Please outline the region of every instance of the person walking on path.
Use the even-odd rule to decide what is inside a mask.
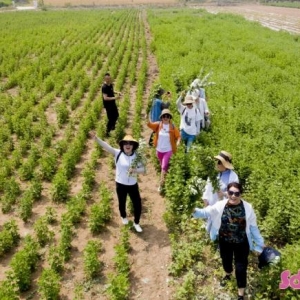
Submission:
[[[141,163],[137,161],[137,156],[136,151],[139,147],[139,143],[130,135],[126,135],[119,143],[120,148],[119,149],[111,147],[110,145],[102,140],[96,136],[95,132],[91,132],[91,135],[103,149],[110,153],[114,155],[116,167],[115,182],[116,180],[116,191],[118,198],[119,206],[119,210],[122,222],[124,225],[128,224],[126,209],[126,201],[128,194],[133,204],[134,216],[134,227],[137,232],[142,232],[142,229],[139,223],[140,221],[142,206],[141,202],[141,198],[137,181],[137,174],[145,173],[145,167]]]
[[[166,175],[169,167],[169,163],[171,156],[175,153],[180,142],[180,133],[178,129],[177,129],[172,121],[172,115],[170,109],[165,109],[160,113],[160,122],[153,122],[149,121],[147,126],[152,129],[155,134],[153,140],[153,144],[156,148],[156,153],[158,158],[160,162],[161,170],[161,176],[158,191],[161,192],[164,185]]]
[[[165,94],[168,98],[171,97],[171,93],[169,92],[165,92],[165,90],[160,87],[159,87],[157,91],[155,92],[154,99],[153,99],[150,111],[150,120],[152,123],[155,122],[159,122],[160,120],[160,116],[163,109],[168,109],[170,105],[170,102],[168,101],[164,101],[163,97]],[[148,145],[153,146],[153,140],[155,132],[153,131],[150,136]]]
[[[259,231],[256,220],[256,216],[251,204],[242,199],[243,188],[241,184],[236,182],[228,183],[227,190],[228,198],[218,202],[211,206],[208,206],[202,209],[196,208],[192,214],[192,217],[206,219],[211,217],[212,223],[210,230],[210,237],[213,241],[218,240],[220,252],[223,268],[226,274],[220,284],[224,287],[231,278],[233,270],[233,259],[234,257],[235,274],[238,290],[238,300],[243,300],[247,281],[247,271],[249,250],[261,253],[265,247],[264,240]]]
[[[156,93],[155,93],[150,112],[150,118],[151,122],[159,122],[160,120],[160,116],[163,109],[168,109],[170,105],[170,102],[166,101],[164,101],[164,95],[169,98],[171,95],[171,93],[169,92],[165,92],[165,90],[161,88],[159,88]]]
[[[184,94],[182,93],[176,102],[177,107],[181,117],[180,128],[181,138],[184,142],[186,146],[186,151],[188,152],[193,142],[195,141],[196,137],[200,132],[200,127],[201,115],[198,108],[194,107],[195,103],[191,95],[187,95],[183,103],[182,102],[183,96]]]
[[[221,200],[228,197],[227,192],[227,185],[232,182],[239,182],[238,176],[233,170],[234,168],[232,164],[232,155],[226,151],[222,150],[218,155],[213,157],[216,159],[216,170],[219,172],[217,176],[217,180],[219,185],[219,190],[215,192],[213,190],[212,184],[209,178],[208,179],[202,197],[205,205],[211,205],[215,204],[219,200]]]
[[[115,92],[113,86],[111,77],[109,73],[106,73],[104,78],[104,82],[102,86],[102,93],[103,103],[104,107],[106,110],[108,121],[106,129],[106,134],[107,138],[109,136],[111,131],[115,129],[115,127],[119,114],[118,109],[116,104],[116,100],[120,98],[121,94],[120,92]]]
[[[191,90],[188,93],[188,95],[192,96],[194,101],[195,101],[195,106],[199,109],[201,116],[201,121],[200,125],[201,129],[208,128],[210,125],[210,120],[209,115],[210,117],[210,113],[205,97],[205,91],[204,89],[199,87],[199,79],[195,79],[192,83],[190,87]]]

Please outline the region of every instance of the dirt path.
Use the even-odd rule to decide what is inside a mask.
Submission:
[[[224,6],[200,6],[211,13],[217,13],[222,12],[238,14],[243,15],[246,19],[260,22],[264,26],[272,29],[277,31],[284,30],[295,34],[300,34],[300,9],[289,8],[277,7],[258,5],[246,5]]]
[[[165,210],[164,199],[157,193],[158,177],[153,165],[149,163],[147,169],[147,176],[141,176],[140,187],[143,204],[143,209],[141,223],[143,230],[143,234],[135,234],[130,237],[130,242],[133,249],[131,253],[131,275],[130,279],[131,285],[131,292],[130,299],[145,299],[149,300],[156,299],[169,299],[170,291],[168,284],[168,272],[167,268],[170,263],[171,252],[167,229],[163,219],[163,214]],[[148,49],[148,66],[147,83],[144,99],[144,110],[142,115],[145,115],[145,104],[148,98],[152,84],[158,78],[158,68],[156,60],[153,54]],[[143,20],[145,25],[147,45],[149,45],[151,40],[150,29],[146,19],[146,13],[144,10],[143,15]],[[150,135],[151,131],[146,125],[146,120],[142,121],[143,131],[143,135],[146,139]]]
[[[171,287],[169,287],[168,268],[171,258],[171,251],[168,233],[163,217],[165,210],[164,200],[157,191],[158,183],[158,176],[150,160],[147,166],[147,174],[139,176],[139,184],[142,200],[142,214],[140,223],[143,230],[143,233],[136,233],[133,229],[130,233],[130,241],[131,249],[129,253],[130,267],[130,294],[129,299],[136,300],[168,299],[172,294]],[[105,153],[99,160],[98,168],[96,172],[96,181],[98,185],[103,181],[113,195],[112,208],[113,214],[112,219],[107,226],[105,231],[98,236],[92,237],[87,227],[86,218],[77,229],[75,238],[72,243],[74,250],[72,254],[72,258],[65,268],[71,271],[64,275],[63,286],[61,291],[62,299],[68,300],[74,299],[74,290],[77,285],[84,283],[82,252],[88,240],[94,238],[101,240],[104,251],[100,254],[100,259],[103,263],[104,267],[100,281],[84,293],[84,299],[92,299],[96,300],[107,299],[104,293],[107,275],[115,272],[113,259],[115,255],[114,246],[119,243],[120,231],[123,226],[119,214],[118,203],[115,191],[114,170],[109,167],[111,158],[109,154]],[[153,54],[148,51],[148,70],[145,94],[143,99],[144,105],[142,116],[144,116],[146,111],[146,105],[152,84],[158,78],[158,68],[156,60]],[[131,107],[128,114],[128,127],[125,132],[131,133],[131,127],[134,115],[133,110],[135,102],[135,94],[136,86],[130,87]],[[146,18],[146,11],[142,11],[141,14],[145,28],[145,32],[148,46],[150,44],[151,38],[150,30]],[[151,131],[146,125],[146,120],[142,119],[141,125],[143,128],[142,136],[146,139],[150,136]],[[93,141],[88,141],[88,154],[94,148]],[[128,212],[128,220],[133,220],[133,216]],[[99,199],[93,199],[97,202]]]

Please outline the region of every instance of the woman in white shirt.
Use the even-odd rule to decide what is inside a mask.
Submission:
[[[180,142],[180,133],[171,120],[172,119],[172,115],[169,109],[164,109],[160,116],[160,122],[148,122],[147,126],[152,129],[155,134],[154,138],[153,143],[156,149],[157,156],[160,162],[161,168],[161,177],[159,186],[158,190],[160,193],[164,184],[165,177],[169,167],[169,162],[171,157],[173,153],[175,153]]]
[[[133,169],[132,164],[137,156],[135,152],[139,146],[139,143],[130,135],[126,135],[119,143],[120,149],[113,148],[109,144],[98,138],[94,132],[90,133],[96,140],[101,147],[108,152],[114,155],[115,159],[116,167],[116,173],[115,177],[116,185],[116,190],[118,198],[119,204],[119,209],[122,220],[122,222],[124,225],[128,224],[126,209],[126,201],[128,194],[133,204],[134,214],[134,221],[133,225],[137,232],[142,232],[142,229],[139,223],[142,209],[141,200],[136,174],[145,172],[145,169],[143,165],[139,165]]]
[[[177,99],[176,104],[179,112],[181,116],[180,128],[181,138],[184,142],[187,148],[187,152],[188,152],[193,142],[195,141],[196,137],[200,132],[200,125],[201,117],[199,109],[195,106],[195,101],[194,101],[192,96],[188,94],[185,98],[184,102],[182,104],[183,92],[180,97]]]
[[[232,182],[239,182],[238,176],[233,170],[234,168],[232,164],[232,158],[231,154],[223,150],[217,155],[213,157],[216,159],[216,169],[219,173],[218,172],[217,178],[219,185],[219,189],[214,193],[210,179],[208,179],[205,188],[202,198],[206,206],[215,204],[219,200],[227,198],[227,185]]]
[[[199,79],[195,79],[191,85],[191,91],[186,94],[192,96],[192,97],[195,102],[195,106],[199,109],[201,117],[200,125],[201,129],[208,128],[210,124],[210,120],[209,117],[210,113],[205,97],[205,92],[203,88],[199,88],[198,86],[200,82],[200,80]]]

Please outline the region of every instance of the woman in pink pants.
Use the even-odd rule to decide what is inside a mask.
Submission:
[[[161,177],[159,186],[158,191],[161,192],[164,184],[166,174],[168,170],[169,164],[170,159],[173,153],[175,153],[180,142],[180,133],[171,120],[172,119],[172,115],[169,109],[164,109],[161,114],[159,122],[148,122],[147,126],[152,129],[156,133],[153,140],[153,144],[156,148],[157,156],[160,162],[161,168]]]

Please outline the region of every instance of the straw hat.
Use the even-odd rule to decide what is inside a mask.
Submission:
[[[170,110],[168,109],[163,109],[159,117],[161,119],[162,116],[166,114],[169,115],[170,115],[170,116],[172,120],[172,114]]]
[[[133,142],[134,146],[133,144],[133,151],[134,151],[139,147],[139,143],[130,135],[125,135],[125,137],[121,140],[119,141],[119,145],[122,151],[123,149],[123,142]]]
[[[214,156],[214,158],[221,161],[223,166],[228,169],[234,169],[234,168],[231,162],[232,158],[232,155],[231,154],[227,152],[222,150],[217,156]]]
[[[184,102],[181,104],[185,105],[190,104],[194,104],[195,101],[194,100],[192,96],[191,95],[187,95],[185,98]]]

